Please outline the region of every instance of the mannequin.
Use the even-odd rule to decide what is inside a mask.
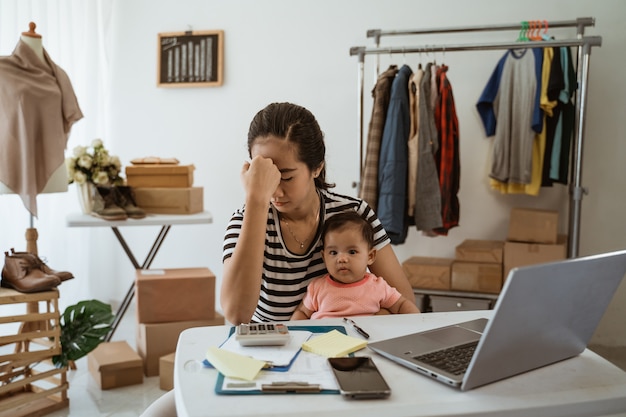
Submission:
[[[64,164],[61,164],[54,172],[47,183],[41,193],[67,192],[68,188],[68,183],[66,170]],[[20,40],[29,46],[35,53],[42,62],[46,63],[43,51],[42,37],[35,32],[36,25],[32,22],[29,23],[29,31],[21,33]],[[14,192],[1,182],[0,183],[0,194],[13,194]]]
[[[43,63],[45,59],[43,52],[43,48],[42,39],[41,35],[37,34],[35,31],[36,26],[34,22],[30,22],[29,27],[29,31],[26,32],[22,32],[20,39],[33,49],[33,50]]]
[[[22,161],[21,165],[4,169],[0,168],[0,194],[19,194],[26,207],[32,215],[37,216],[36,195],[40,193],[67,192],[68,188],[67,174],[64,162],[64,152],[71,125],[83,116],[66,73],[51,60],[43,48],[42,37],[35,32],[36,25],[31,21],[28,31],[21,34],[20,40],[12,56],[0,59],[0,109],[12,123],[8,127],[0,126],[0,146],[8,151],[4,165],[13,161]],[[20,100],[26,110],[15,108],[15,94],[19,94]],[[16,137],[21,144],[20,149],[5,147],[15,142]],[[16,120],[24,119],[26,130],[19,129]],[[19,89],[17,83],[24,83]],[[28,113],[29,108],[34,110]]]

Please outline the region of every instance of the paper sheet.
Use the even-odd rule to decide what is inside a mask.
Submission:
[[[250,381],[254,379],[262,368],[266,365],[266,362],[255,359],[235,353],[216,347],[210,347],[205,355],[207,359],[219,372],[228,377],[246,380]]]
[[[367,346],[367,341],[353,337],[345,335],[336,330],[332,330],[332,331],[310,339],[301,346],[303,350],[327,357],[342,357],[361,349]]]

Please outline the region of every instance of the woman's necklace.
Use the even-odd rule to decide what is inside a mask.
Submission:
[[[290,226],[288,221],[283,217],[279,216],[280,220],[286,225],[288,230],[290,234],[293,238],[299,245],[300,249],[304,249],[305,242],[309,239],[300,240],[293,231]],[[315,223],[317,226],[319,219],[319,209],[318,207],[316,215]]]

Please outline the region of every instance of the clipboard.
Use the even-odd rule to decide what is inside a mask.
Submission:
[[[327,389],[321,388],[319,384],[304,382],[306,381],[291,381],[286,378],[282,381],[274,381],[266,383],[258,383],[254,381],[242,381],[235,386],[227,386],[224,375],[218,372],[215,388],[215,393],[219,395],[252,395],[305,393],[310,394],[339,394],[339,389]],[[303,330],[315,333],[326,333],[335,330],[347,335],[345,326],[287,326],[291,330]],[[299,358],[306,360],[306,356],[309,352],[301,352],[290,365],[290,369]],[[279,375],[285,375],[285,373],[276,373],[269,371],[260,371],[268,374]],[[334,378],[330,372],[329,378]],[[233,327],[231,334],[235,331]],[[257,387],[261,384],[261,388]],[[290,372],[287,369],[286,373]]]

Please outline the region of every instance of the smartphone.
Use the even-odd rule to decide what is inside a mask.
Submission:
[[[366,356],[360,356],[358,357],[352,357],[330,358],[328,360],[342,395],[355,399],[380,398],[385,398],[390,395],[391,390],[380,372],[371,358]]]

